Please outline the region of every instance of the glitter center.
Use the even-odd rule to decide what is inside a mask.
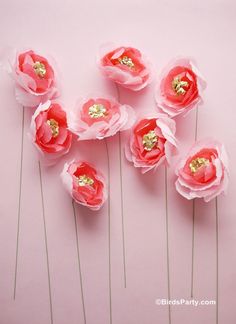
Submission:
[[[53,119],[49,119],[48,121],[47,119],[47,124],[48,124],[51,130],[52,136],[53,137],[55,138],[56,137],[59,135],[59,125],[57,121]]]
[[[35,74],[42,78],[46,75],[46,68],[44,64],[38,61],[34,63],[33,67]]]
[[[192,160],[189,165],[190,169],[192,173],[196,173],[202,166],[205,166],[209,165],[209,160],[205,158],[198,157],[198,158]]]
[[[128,66],[130,68],[134,68],[135,65],[134,64],[132,60],[132,59],[127,56],[123,56],[123,57],[118,58],[118,60],[120,64]]]
[[[178,78],[180,77],[175,77],[172,82],[172,87],[174,91],[175,91],[177,95],[183,95],[186,93],[186,89],[185,91],[184,87],[189,87],[189,85],[187,81],[183,81]]]
[[[88,115],[89,114],[91,118],[100,118],[106,116],[106,108],[101,104],[95,104],[91,106],[90,106],[88,111]]]
[[[145,150],[147,151],[151,151],[154,147],[158,141],[158,137],[155,132],[156,131],[152,130],[150,131],[146,134],[143,137],[142,142]]]
[[[79,186],[83,186],[87,185],[92,186],[94,184],[94,180],[91,178],[85,175],[80,175],[82,176],[76,177],[77,182]]]

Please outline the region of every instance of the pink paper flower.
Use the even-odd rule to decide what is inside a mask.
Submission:
[[[209,139],[200,141],[194,144],[187,156],[183,159],[182,159],[176,172],[178,176],[176,183],[176,189],[182,196],[188,199],[202,198],[207,202],[211,200],[223,192],[225,192],[228,184],[229,173],[228,168],[228,160],[224,145],[214,140]]]
[[[151,81],[151,71],[150,64],[140,51],[134,48],[130,47],[123,47],[123,46],[116,48],[112,45],[110,45],[109,48],[102,48],[101,51],[102,52],[98,62],[101,72],[107,77],[113,81],[129,89],[136,91],[140,90],[147,86]]]
[[[126,105],[121,105],[115,100],[111,98],[97,97],[89,97],[80,101],[75,108],[69,115],[69,128],[73,133],[77,135],[80,140],[99,139],[115,135],[118,131],[122,131],[127,129],[131,127],[135,120],[135,115],[133,110],[130,106]]]
[[[64,185],[67,190],[72,197],[76,202],[93,210],[99,210],[107,199],[107,187],[103,175],[97,170],[86,162],[73,161],[65,164],[61,176]]]
[[[14,61],[10,63],[10,72],[14,79],[16,84],[15,92],[17,101],[22,105],[28,107],[35,107],[49,99],[53,99],[59,96],[58,87],[56,81],[56,72],[54,68],[48,60],[44,57],[36,53],[32,49],[24,52],[16,54]]]
[[[72,134],[67,128],[67,120],[66,113],[58,103],[52,103],[50,100],[45,103],[39,105],[32,117],[31,124],[31,135],[33,143],[47,162],[55,162],[55,160],[68,152],[71,146],[72,138]]]
[[[167,66],[163,72],[157,85],[155,96],[158,107],[168,114],[172,117],[181,114],[185,114],[191,110],[199,105],[202,101],[202,91],[206,88],[206,83],[203,79],[199,72],[190,59],[186,58],[181,58],[183,59],[178,59],[172,62]]]
[[[129,161],[133,163],[135,167],[141,168],[141,172],[144,173],[152,169],[156,169],[159,165],[165,161],[169,164],[172,156],[176,153],[176,147],[177,145],[175,135],[175,121],[171,119],[167,116],[163,114],[160,114],[156,117],[152,118],[148,118],[140,120],[134,127],[131,133],[130,142],[126,145],[125,150],[126,156]]]

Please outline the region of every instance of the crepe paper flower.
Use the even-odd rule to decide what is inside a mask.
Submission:
[[[72,197],[77,203],[87,207],[93,210],[99,210],[105,202],[107,198],[107,186],[102,173],[97,170],[87,162],[73,161],[69,163],[65,163],[64,168],[61,174],[61,178],[64,185],[67,190]]]
[[[39,105],[32,117],[31,124],[31,134],[32,140],[34,144],[40,153],[43,158],[48,162],[53,163],[60,157],[68,152],[71,146],[72,138],[72,133],[68,130],[67,125],[67,118],[66,113],[63,109],[60,104],[56,103],[52,103],[49,99],[46,103]]]
[[[197,107],[202,101],[202,92],[206,87],[206,83],[194,64],[189,58],[180,58],[173,61],[166,67],[162,73],[159,79],[156,90],[155,95],[157,106],[172,117],[180,114],[184,114],[184,115],[192,109]]]
[[[54,99],[59,96],[58,83],[56,80],[56,73],[55,68],[52,64],[52,58],[51,62],[46,58],[36,53],[32,50],[28,50],[23,52],[18,53],[12,50],[8,53],[4,53],[7,58],[3,58],[2,66],[4,64],[9,65],[5,68],[10,74],[13,78],[15,82],[15,88],[16,100],[22,105],[26,107],[37,107],[41,103],[45,102],[49,99]],[[4,63],[4,60],[7,60],[7,63]]]
[[[69,128],[73,133],[77,135],[79,140],[100,139],[111,136],[115,135],[118,131],[122,131],[127,129],[131,127],[135,120],[135,114],[133,110],[130,106],[126,105],[122,105],[112,98],[97,97],[93,96],[94,97],[88,97],[79,101],[74,110],[70,112],[69,117]]]
[[[157,117],[143,119],[138,122],[131,131],[131,135],[129,143],[126,144],[125,151],[126,157],[135,167],[140,168],[142,173],[155,169],[161,164],[165,161],[169,164],[172,156],[177,152],[177,144],[175,134],[176,129],[174,120],[163,114],[158,114]]]
[[[138,91],[146,87],[151,81],[151,69],[150,64],[141,52],[137,49],[130,47],[126,47],[122,46],[117,48],[113,45],[101,47],[101,53],[98,62],[99,67],[101,71],[106,77],[119,84],[126,88],[130,89],[134,91]]]
[[[188,200],[196,198],[203,198],[207,202],[208,202],[223,192],[226,192],[228,184],[229,177],[228,162],[228,158],[223,144],[213,139],[206,139],[195,143],[186,157],[181,160],[176,172],[178,178],[176,182],[176,188],[179,193]]]

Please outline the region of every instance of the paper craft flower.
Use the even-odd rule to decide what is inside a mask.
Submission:
[[[99,210],[107,199],[107,187],[103,175],[97,170],[86,162],[74,161],[65,164],[61,176],[64,185],[67,190],[72,197],[76,202],[93,210]]]
[[[229,172],[228,169],[228,160],[224,145],[214,140],[209,139],[207,140],[203,140],[195,143],[186,157],[182,159],[176,172],[178,176],[176,183],[176,189],[182,196],[188,199],[202,198],[207,202],[211,200],[223,192],[225,192],[228,185]]]
[[[185,114],[191,110],[199,105],[202,101],[202,91],[206,88],[206,83],[203,79],[199,72],[191,60],[187,58],[182,58],[174,61],[167,66],[163,72],[157,85],[155,95],[157,106],[172,117],[181,114]]]
[[[152,169],[156,169],[159,165],[165,161],[169,164],[171,160],[172,155],[176,154],[176,149],[177,145],[175,135],[175,121],[171,119],[166,115],[160,113],[157,117],[153,118],[148,118],[140,120],[134,127],[132,131],[129,143],[126,145],[125,150],[126,156],[129,161],[133,163],[135,167],[141,168],[141,172],[144,173]]]
[[[39,105],[32,117],[31,124],[31,134],[32,140],[34,144],[41,154],[45,159],[51,162],[55,161],[55,160],[68,152],[71,146],[72,139],[72,135],[67,126],[67,118],[66,113],[58,103],[52,103],[50,100],[45,103]]]
[[[78,136],[79,140],[100,139],[111,136],[115,135],[118,131],[122,131],[127,129],[131,127],[135,120],[135,114],[133,110],[130,106],[126,105],[121,105],[115,100],[111,98],[97,97],[88,97],[90,98],[83,99],[77,104],[74,110],[70,112],[69,119],[69,128],[72,132]]]
[[[140,90],[147,86],[151,81],[151,71],[150,64],[140,51],[134,48],[130,47],[121,47],[115,48],[112,44],[109,49],[107,48],[102,48],[101,51],[102,52],[98,62],[101,71],[106,77],[119,84],[129,89],[136,91]]]
[[[16,86],[15,92],[17,101],[22,105],[28,107],[35,107],[49,99],[53,99],[58,97],[59,93],[58,88],[56,82],[55,71],[51,64],[46,58],[36,53],[32,50],[25,51],[27,52],[18,53],[15,58],[15,61],[11,63],[11,74],[15,80]]]

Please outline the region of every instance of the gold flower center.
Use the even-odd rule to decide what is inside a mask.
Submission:
[[[79,186],[83,186],[87,185],[92,186],[94,184],[94,180],[91,178],[85,175],[82,175],[76,178],[77,180],[77,182]]]
[[[120,64],[128,66],[130,68],[134,68],[135,65],[134,64],[131,58],[127,56],[123,56],[123,57],[118,58],[118,60]]]
[[[105,107],[101,104],[93,104],[93,105],[89,107],[88,114],[89,114],[91,118],[100,118],[106,116],[106,112],[107,112]]]
[[[158,137],[155,132],[156,131],[152,130],[150,131],[146,134],[143,136],[142,141],[144,148],[147,151],[151,151],[154,147],[158,141]]]
[[[209,160],[205,158],[198,157],[198,158],[192,160],[189,165],[190,169],[192,173],[196,173],[202,166],[205,166],[209,165]]]
[[[56,137],[59,135],[59,125],[57,121],[53,119],[49,119],[48,121],[47,119],[47,124],[48,124],[51,130],[52,136],[53,137],[55,138]]]
[[[188,87],[189,85],[187,81],[183,81],[178,78],[180,77],[175,77],[172,82],[172,87],[174,91],[175,91],[177,95],[183,95],[186,93],[186,89],[185,91],[184,87]]]
[[[35,74],[39,76],[41,78],[43,78],[46,74],[47,70],[46,72],[46,68],[44,64],[38,61],[34,63],[33,67]]]

